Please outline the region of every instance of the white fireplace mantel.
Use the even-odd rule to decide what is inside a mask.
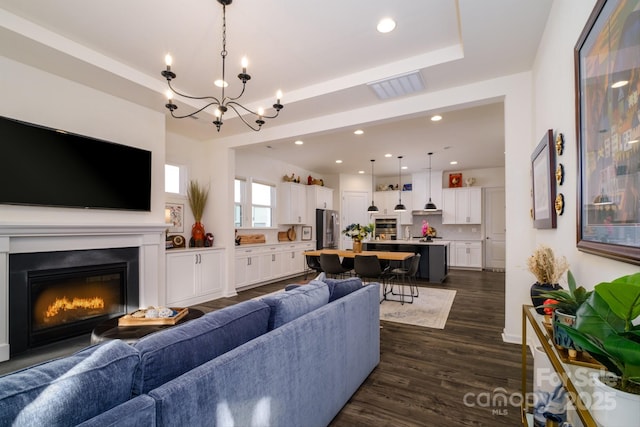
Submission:
[[[140,289],[139,301],[141,306],[164,304],[164,257],[166,224],[84,224],[80,225],[66,224],[21,224],[0,222],[0,361],[8,360],[10,354],[9,331],[9,254],[22,253],[127,247],[139,247]]]

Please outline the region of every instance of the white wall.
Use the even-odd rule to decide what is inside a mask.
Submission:
[[[595,4],[595,0],[565,0],[554,2],[532,71],[534,91],[533,116],[533,132],[529,134],[522,132],[523,138],[528,137],[528,143],[523,150],[527,155],[514,160],[511,153],[507,152],[507,184],[515,179],[520,183],[507,192],[507,232],[512,236],[521,232],[510,225],[515,214],[513,204],[519,202],[514,197],[513,189],[527,195],[518,199],[520,203],[525,203],[528,210],[531,205],[529,198],[530,178],[520,174],[514,177],[510,171],[518,169],[529,173],[530,167],[528,157],[546,130],[552,129],[565,135],[565,152],[559,159],[565,166],[565,183],[557,189],[565,195],[565,213],[558,217],[557,229],[545,230],[534,230],[530,220],[520,222],[525,233],[519,239],[519,246],[507,241],[508,266],[505,335],[507,339],[519,342],[520,330],[520,304],[528,302],[529,287],[536,280],[526,267],[526,259],[539,243],[553,248],[557,256],[566,256],[579,284],[589,288],[600,282],[638,271],[636,266],[581,252],[576,249],[577,146],[576,137],[573,49]],[[521,208],[516,215],[529,216]],[[531,239],[526,238],[530,233]]]
[[[0,91],[2,98],[0,105],[0,115],[28,122],[152,151],[152,185],[151,212],[135,212],[104,210],[0,205],[0,221],[7,222],[49,224],[66,224],[153,223],[164,223],[164,183],[165,129],[164,115],[124,100],[0,56],[0,67],[2,74],[0,81]]]

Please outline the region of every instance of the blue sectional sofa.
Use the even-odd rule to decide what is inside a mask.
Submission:
[[[291,290],[244,302],[207,314],[199,318],[145,337],[132,346],[116,340],[89,347],[71,356],[41,364],[0,378],[0,425],[101,426],[325,426],[331,421],[379,362],[379,284],[363,286],[359,279],[317,280]]]

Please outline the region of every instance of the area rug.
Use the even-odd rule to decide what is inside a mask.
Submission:
[[[452,305],[456,294],[456,290],[427,288],[421,287],[419,290],[419,297],[413,299],[413,304],[401,304],[395,301],[383,301],[380,306],[380,319],[387,321],[415,325],[425,327],[440,329],[444,329]]]

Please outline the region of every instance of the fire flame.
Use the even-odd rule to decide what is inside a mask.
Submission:
[[[88,298],[74,298],[70,300],[65,297],[59,298],[46,309],[45,316],[47,318],[56,316],[61,310],[71,310],[83,308],[86,309],[104,309],[104,300],[98,297]]]

